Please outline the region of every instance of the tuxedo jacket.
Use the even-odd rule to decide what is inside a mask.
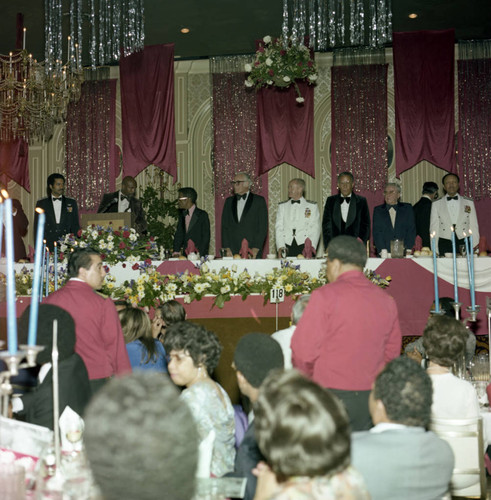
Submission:
[[[51,252],[55,243],[61,238],[70,233],[77,234],[80,228],[78,209],[77,203],[74,199],[62,196],[62,207],[59,225],[56,220],[51,196],[39,200],[36,204],[36,208],[40,208],[44,210],[46,215],[46,220],[44,234],[44,239]],[[35,236],[37,233],[37,225],[38,215],[35,211],[35,217],[34,224]]]
[[[129,198],[129,204],[131,212],[131,226],[141,235],[147,233],[147,225],[145,213],[141,201],[134,197]],[[118,199],[120,195],[120,191],[116,191],[116,192],[104,194],[99,206],[97,213],[118,213]]]
[[[259,248],[256,258],[261,258],[264,244],[266,240],[268,227],[268,215],[266,201],[262,196],[250,193],[247,199],[240,222],[237,215],[237,197],[233,196],[226,199],[222,214],[222,228],[221,235],[223,248],[230,248],[233,254],[237,254],[240,250],[244,237],[248,242],[249,248]]]
[[[331,239],[340,235],[350,235],[360,239],[366,244],[370,237],[370,218],[368,206],[366,198],[352,192],[346,223],[343,231],[343,222],[341,214],[341,202],[342,198],[340,194],[335,195],[328,197],[325,204],[322,225],[323,238],[326,249]]]
[[[385,203],[374,208],[373,219],[373,238],[374,244],[378,254],[383,249],[387,249],[390,253],[390,242],[394,239],[400,239],[404,240],[405,248],[410,250],[414,246],[416,231],[413,208],[409,203],[397,202],[397,212],[395,224],[393,228],[391,221],[388,207]]]
[[[210,226],[209,217],[206,211],[195,207],[189,223],[188,231],[186,231],[184,210],[180,211],[178,223],[174,239],[173,248],[173,252],[179,252],[182,248],[186,249],[189,240],[193,241],[199,252],[200,256],[209,255],[210,231]]]
[[[16,199],[12,199],[13,211],[16,211],[16,215],[13,218],[13,234],[14,256],[14,260],[17,261],[27,258],[24,242],[22,238],[26,235],[29,222],[24,212],[20,201]],[[5,228],[2,222],[3,232],[2,241],[1,255],[4,256],[6,247],[5,238]]]
[[[422,196],[420,199],[413,207],[416,229],[416,234],[422,238],[422,247],[430,247],[431,243],[429,233],[430,235],[430,218],[432,205],[432,201],[428,198],[426,196]]]
[[[69,357],[59,362],[59,392],[60,416],[67,405],[77,413],[82,416],[92,394],[86,367],[80,356],[75,353]],[[22,398],[24,409],[18,413],[19,417],[27,422],[53,429],[53,389],[52,368],[47,374],[42,383],[31,392],[25,394]]]
[[[476,246],[479,242],[480,234],[474,202],[469,198],[460,195],[458,200],[451,203],[459,203],[458,218],[456,222],[455,232],[457,239],[462,239],[464,231],[469,235],[469,228],[472,232],[473,240],[473,245]],[[453,223],[450,218],[450,215],[447,206],[446,195],[432,204],[430,220],[430,232],[435,232],[436,236],[436,248],[438,248],[439,238],[451,240],[451,227]]]
[[[353,432],[351,442],[351,463],[362,475],[364,479],[372,500],[434,500],[443,498],[449,489],[449,485],[453,470],[454,458],[452,450],[448,444],[433,433],[421,427],[405,427],[398,429],[388,429],[382,432]]]

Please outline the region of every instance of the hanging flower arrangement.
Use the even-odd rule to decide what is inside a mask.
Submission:
[[[273,86],[285,88],[294,85],[297,95],[296,101],[300,104],[304,102],[296,82],[297,80],[306,81],[310,84],[314,84],[318,77],[315,61],[311,53],[309,48],[304,45],[293,45],[290,40],[285,44],[283,38],[272,39],[270,36],[265,36],[259,46],[254,63],[245,65],[245,71],[250,74],[245,81],[246,87],[255,87],[256,90],[263,87]]]

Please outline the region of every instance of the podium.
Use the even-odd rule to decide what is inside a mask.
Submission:
[[[81,217],[81,225],[83,229],[87,228],[89,226],[94,225],[98,225],[103,227],[107,227],[112,226],[116,230],[123,226],[132,227],[132,220],[130,212],[122,212],[117,213],[104,213],[82,214]]]

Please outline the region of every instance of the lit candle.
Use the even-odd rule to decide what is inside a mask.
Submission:
[[[470,245],[469,239],[464,231],[463,233],[466,250],[467,265],[468,271],[469,286],[470,292],[471,304],[471,308],[474,312],[475,308],[475,290],[473,294],[474,287],[472,273],[471,254]]]
[[[57,291],[58,289],[58,271],[57,267],[58,261],[58,253],[57,244],[55,241],[54,246],[54,290]]]
[[[434,284],[435,306],[435,313],[439,313],[440,311],[439,301],[438,280],[437,264],[436,243],[436,237],[435,239],[436,234],[434,231],[431,235],[431,245],[433,257],[434,273]]]
[[[454,302],[457,303],[459,302],[458,291],[457,267],[456,250],[456,240],[455,231],[453,226],[451,226],[451,235],[452,247],[453,267],[454,289]]]
[[[14,268],[13,220],[12,209],[12,201],[5,190],[2,190],[2,195],[6,198],[4,205],[5,235],[6,258],[7,264],[6,276],[7,284],[7,331],[8,349],[10,354],[17,354],[17,326],[16,303],[15,277]]]
[[[45,262],[46,250],[45,252],[46,244],[46,240],[43,240],[42,256],[41,277],[39,291],[39,299],[40,303],[42,301],[43,291],[43,283],[45,268]]]
[[[42,209],[37,208],[38,218],[37,232],[35,246],[35,254],[31,302],[30,310],[28,334],[28,345],[32,346],[36,344],[37,329],[38,319],[39,299],[42,281],[41,272],[43,253],[43,238],[46,215]]]
[[[24,26],[23,31],[23,50],[25,50],[26,44],[26,29]]]
[[[3,229],[3,209],[4,211],[3,199],[1,195],[0,198],[0,256],[1,254],[2,245]]]
[[[50,248],[46,247],[46,272],[45,291],[45,296],[46,298],[49,294],[49,278],[50,258],[50,254],[49,249]]]

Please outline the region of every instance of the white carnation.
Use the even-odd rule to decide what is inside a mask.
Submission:
[[[248,87],[253,87],[253,82],[249,80],[245,80],[245,86]]]
[[[289,76],[284,76],[283,79],[284,82],[290,82],[291,80]]]
[[[304,101],[305,101],[303,97],[297,97],[296,100],[297,103],[304,103]]]
[[[273,63],[272,59],[268,57],[265,62],[267,66],[271,66]]]
[[[250,64],[245,64],[244,69],[245,67],[245,71],[249,73],[250,72],[252,71],[252,65]]]
[[[268,35],[263,38],[263,41],[265,44],[269,44],[271,41],[271,36]]]
[[[308,76],[309,81],[313,81],[312,82],[317,80],[318,76],[317,74],[313,74]]]

